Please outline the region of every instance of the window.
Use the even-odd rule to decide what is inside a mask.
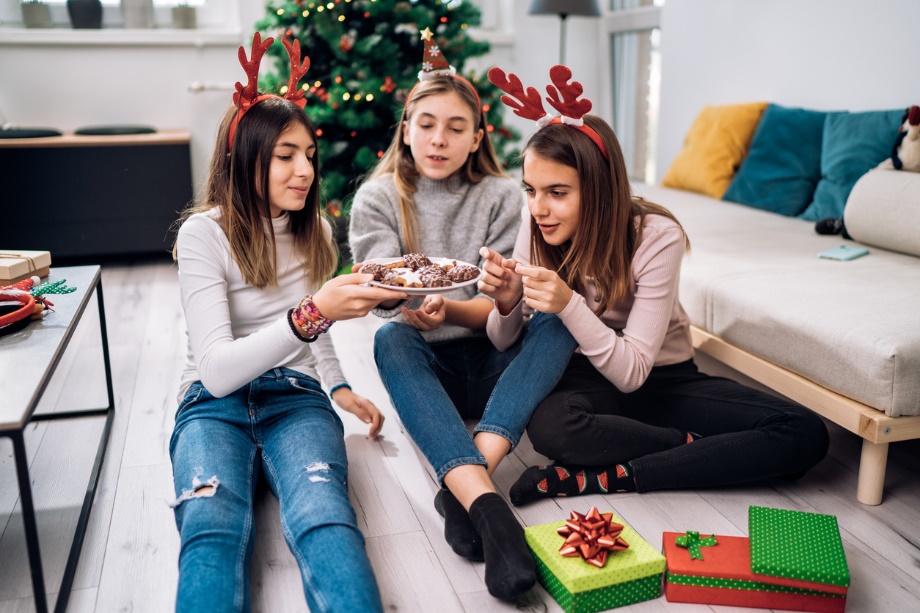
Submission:
[[[606,57],[601,57],[602,73],[609,81],[602,94],[605,114],[612,118],[612,125],[620,142],[630,177],[649,183],[656,181],[657,134],[661,76],[660,37],[660,8],[666,0],[610,0],[603,18],[603,29],[609,41],[609,52]]]

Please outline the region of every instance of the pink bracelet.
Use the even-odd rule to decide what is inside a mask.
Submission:
[[[314,337],[326,332],[334,322],[322,316],[322,315],[314,303],[311,296],[308,295],[303,298],[298,307],[293,310],[292,315],[292,320],[301,330],[306,337]]]

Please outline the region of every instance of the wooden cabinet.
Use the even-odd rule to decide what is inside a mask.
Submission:
[[[2,243],[5,248],[49,250],[54,261],[108,258],[118,259],[167,254],[173,243],[172,225],[193,196],[188,131],[164,131],[152,134],[108,136],[86,136],[67,134],[62,136],[25,139],[0,139],[0,188]]]

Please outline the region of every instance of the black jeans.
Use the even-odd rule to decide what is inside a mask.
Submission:
[[[535,411],[527,431],[535,450],[562,464],[605,466],[629,462],[634,471],[638,491],[729,485],[780,476],[799,476],[822,460],[827,452],[829,442],[826,426],[818,415],[799,405],[725,379],[700,373],[693,361],[653,368],[642,388],[630,393],[621,392],[592,366],[585,356],[574,354],[560,382]],[[686,432],[698,433],[704,437],[686,445]]]

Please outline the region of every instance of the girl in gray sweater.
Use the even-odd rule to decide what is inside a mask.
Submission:
[[[443,488],[436,494],[435,507],[445,519],[445,538],[457,554],[473,560],[486,560],[486,588],[496,597],[511,601],[534,585],[536,571],[519,523],[504,499],[495,492],[490,476],[503,457],[517,444],[538,402],[552,389],[576,345],[556,315],[537,316],[514,344],[499,352],[483,332],[493,303],[471,285],[445,294],[427,295],[421,303],[385,302],[374,313],[393,319],[378,330],[374,345],[375,360],[394,406],[410,435],[432,465]],[[521,219],[522,193],[516,182],[504,174],[485,131],[485,120],[479,99],[472,85],[460,76],[444,75],[422,80],[409,95],[395,138],[372,175],[358,190],[351,212],[350,245],[356,262],[417,252],[483,265],[478,251],[483,245],[510,258]],[[479,419],[473,439],[465,428],[464,418]]]

